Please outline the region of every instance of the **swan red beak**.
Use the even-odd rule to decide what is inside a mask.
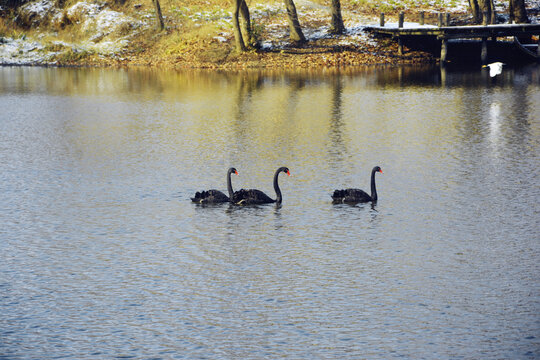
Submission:
[[[382,173],[383,173],[382,169],[380,169],[379,172]]]
[[[235,170],[234,174],[235,173],[237,175],[239,175],[238,171]]]
[[[291,175],[289,171],[288,169],[286,172],[288,176],[292,176]]]

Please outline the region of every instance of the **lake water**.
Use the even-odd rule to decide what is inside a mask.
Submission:
[[[496,79],[479,69],[441,71],[438,67],[373,67],[344,71],[239,73],[8,67],[0,68],[0,359],[88,359],[105,358],[163,359],[305,359],[412,358],[539,359],[540,350],[540,66],[518,68],[507,67]],[[226,191],[226,171],[231,165],[239,169],[232,179],[234,189],[257,187],[273,197],[272,176],[277,167],[288,166],[293,176],[280,175],[283,204],[246,207],[194,205],[189,199],[196,191],[213,188]],[[332,205],[330,195],[336,189],[355,187],[369,191],[370,170],[378,164],[384,172],[377,175],[378,204]]]

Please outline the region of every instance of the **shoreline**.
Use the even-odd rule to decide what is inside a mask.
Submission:
[[[259,4],[251,9],[253,25],[258,27],[259,49],[236,54],[230,23],[230,13],[220,8],[208,13],[185,7],[179,19],[168,16],[165,30],[158,32],[153,27],[155,19],[152,8],[127,6],[115,10],[106,5],[100,6],[80,1],[68,8],[49,15],[49,23],[26,30],[13,31],[11,37],[0,32],[0,66],[112,67],[154,67],[176,69],[207,69],[218,70],[336,68],[377,65],[435,64],[439,62],[437,56],[427,52],[405,49],[404,55],[397,55],[397,42],[387,38],[376,38],[363,29],[378,22],[378,16],[373,12],[364,12],[349,8],[343,10],[343,18],[346,30],[344,35],[329,35],[329,8],[306,0],[297,0],[300,20],[307,42],[300,45],[292,44],[288,38],[288,28],[285,10],[276,3]],[[469,15],[461,8],[444,10],[459,22],[467,22]],[[407,21],[415,21],[416,10],[409,10],[405,12]],[[387,24],[397,22],[396,13],[388,13]],[[425,11],[433,22],[438,9],[429,9]],[[52,0],[37,0],[37,2],[46,3]],[[190,20],[185,20],[188,13]]]
[[[5,58],[0,58],[0,66],[28,66],[61,67],[161,67],[177,69],[206,69],[223,70],[272,69],[295,68],[301,69],[308,68],[328,68],[351,67],[367,65],[395,65],[418,64],[431,64],[438,63],[438,59],[428,52],[414,51],[407,49],[404,55],[397,55],[397,44],[387,39],[380,39],[381,44],[368,44],[360,41],[355,44],[339,45],[339,41],[349,38],[348,34],[328,39],[309,41],[301,46],[287,46],[280,50],[254,50],[239,54],[232,52],[219,62],[205,61],[196,58],[198,54],[188,53],[183,56],[168,56],[156,57],[151,49],[146,49],[144,53],[120,58],[90,55],[84,58],[73,60],[56,60],[52,61],[37,59],[30,56],[26,59],[16,59],[12,62]]]
[[[184,16],[190,12],[190,21],[169,17],[164,31],[158,32],[153,27],[152,9],[147,7],[134,9],[129,7],[114,10],[107,6],[99,7],[82,1],[50,17],[49,23],[25,30],[13,31],[12,36],[0,35],[0,65],[100,67],[163,67],[175,69],[211,69],[224,70],[339,67],[366,65],[387,65],[433,63],[437,60],[429,53],[408,51],[402,56],[397,56],[397,44],[387,39],[377,39],[363,30],[376,22],[374,14],[347,9],[343,9],[343,18],[346,29],[343,35],[329,35],[329,8],[305,0],[299,2],[299,16],[307,42],[298,46],[289,41],[286,13],[280,4],[272,3],[258,5],[252,9],[252,21],[258,32],[259,48],[236,54],[229,13],[223,9],[215,10],[211,15],[186,8]],[[36,0],[43,3],[51,0]]]

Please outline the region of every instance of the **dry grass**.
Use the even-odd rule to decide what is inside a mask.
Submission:
[[[400,11],[408,10],[413,11],[420,8],[425,9],[441,10],[458,5],[461,2],[457,0],[383,0],[385,1],[377,0],[353,0],[341,5],[343,6],[361,11],[372,13],[379,12],[383,12],[391,14],[394,14]]]
[[[0,37],[18,38],[24,35],[25,31],[17,26],[14,22],[9,19],[0,17]]]
[[[53,60],[61,64],[77,64],[91,58],[94,54],[93,52],[84,50],[80,51],[70,48],[69,48],[64,51],[53,57]]]
[[[120,5],[113,0],[109,0],[107,8],[116,10],[136,19],[145,21],[149,26],[134,32],[130,24],[126,24],[116,36],[129,36],[129,48],[119,56],[104,57],[89,51],[78,51],[58,43],[78,44],[86,41],[95,34],[86,33],[75,19],[70,19],[64,10],[65,16],[56,24],[50,24],[49,35],[41,36],[42,41],[46,46],[47,50],[58,53],[55,59],[61,64],[93,64],[97,62],[101,64],[155,64],[178,67],[262,67],[307,66],[336,66],[366,63],[401,62],[412,62],[421,61],[421,56],[412,56],[402,59],[387,54],[383,48],[373,49],[361,44],[356,47],[345,47],[339,44],[339,39],[329,39],[322,41],[311,41],[300,48],[291,45],[286,47],[286,51],[251,51],[240,55],[235,52],[233,33],[230,16],[232,4],[231,0],[160,0],[162,12],[165,18],[165,31],[157,31],[153,25],[155,13],[152,0],[126,1],[125,5]],[[252,15],[252,24],[257,38],[264,40],[286,41],[286,14],[282,1],[247,1]],[[399,5],[391,6],[388,1],[352,0],[352,2],[342,2],[343,11],[354,10],[361,12],[374,13],[387,6],[394,10],[399,9]],[[314,29],[329,25],[329,15],[324,11],[319,11],[300,19],[303,27]],[[3,33],[14,32],[13,28],[0,19],[0,37]],[[318,5],[329,6],[329,0],[312,0]],[[71,6],[80,0],[66,0],[65,9]],[[404,0],[404,2],[425,1],[430,0]]]

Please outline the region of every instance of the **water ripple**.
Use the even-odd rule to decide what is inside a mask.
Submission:
[[[52,69],[2,68],[0,104],[6,113],[0,122],[0,221],[0,253],[0,358],[156,358],[389,358],[538,358],[538,315],[540,307],[538,224],[539,118],[537,68],[530,68],[531,80],[509,75],[491,87],[477,73],[447,73],[447,86],[440,85],[438,69],[374,69],[347,74],[264,74],[152,73],[152,82],[144,71],[93,71],[89,69]],[[233,179],[234,188],[258,188],[273,196],[272,175],[277,166],[289,166],[293,177],[280,177],[284,204],[250,207],[193,205],[188,199],[198,190],[213,188],[225,190],[225,169],[234,165],[241,174]],[[385,173],[377,174],[378,204],[332,205],[330,195],[334,189],[352,187],[369,190],[370,168],[379,164]],[[94,90],[97,82],[106,82],[105,93]]]

